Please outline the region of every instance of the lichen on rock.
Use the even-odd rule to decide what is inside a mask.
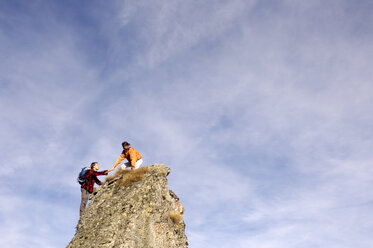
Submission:
[[[102,186],[98,187],[92,195],[90,204],[81,217],[77,226],[77,232],[67,248],[79,248],[83,247],[92,248],[100,247],[105,248],[113,247],[124,248],[138,248],[142,247],[165,248],[187,247],[188,243],[185,233],[185,224],[182,217],[184,210],[178,198],[173,192],[168,189],[167,182],[167,176],[170,172],[170,168],[162,164],[152,164],[154,165],[142,167],[136,170],[120,170],[113,176],[107,177],[106,181]]]

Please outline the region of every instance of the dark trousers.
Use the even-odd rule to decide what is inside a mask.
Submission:
[[[89,197],[89,193],[86,189],[82,188],[81,189],[82,194],[81,197],[80,213],[80,217],[81,216],[85,209],[88,202]]]

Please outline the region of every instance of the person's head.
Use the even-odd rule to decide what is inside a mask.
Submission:
[[[92,162],[91,165],[91,169],[95,171],[97,171],[99,168],[98,162]]]
[[[128,149],[130,147],[130,143],[129,143],[126,141],[125,140],[122,144],[123,149]]]

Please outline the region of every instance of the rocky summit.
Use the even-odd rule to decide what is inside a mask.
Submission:
[[[120,248],[170,248],[187,247],[188,245],[185,233],[185,225],[182,215],[184,211],[183,207],[178,198],[167,186],[167,176],[170,172],[170,168],[161,164],[154,164],[154,165],[142,167],[135,170],[118,170],[114,176],[108,176],[105,183],[97,188],[91,196],[91,200],[89,205],[81,217],[78,223],[76,233],[67,248],[107,248],[111,247]]]

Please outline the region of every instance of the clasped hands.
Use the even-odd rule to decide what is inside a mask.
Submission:
[[[108,173],[114,170],[116,166],[111,167],[108,171],[107,169],[107,173]]]

